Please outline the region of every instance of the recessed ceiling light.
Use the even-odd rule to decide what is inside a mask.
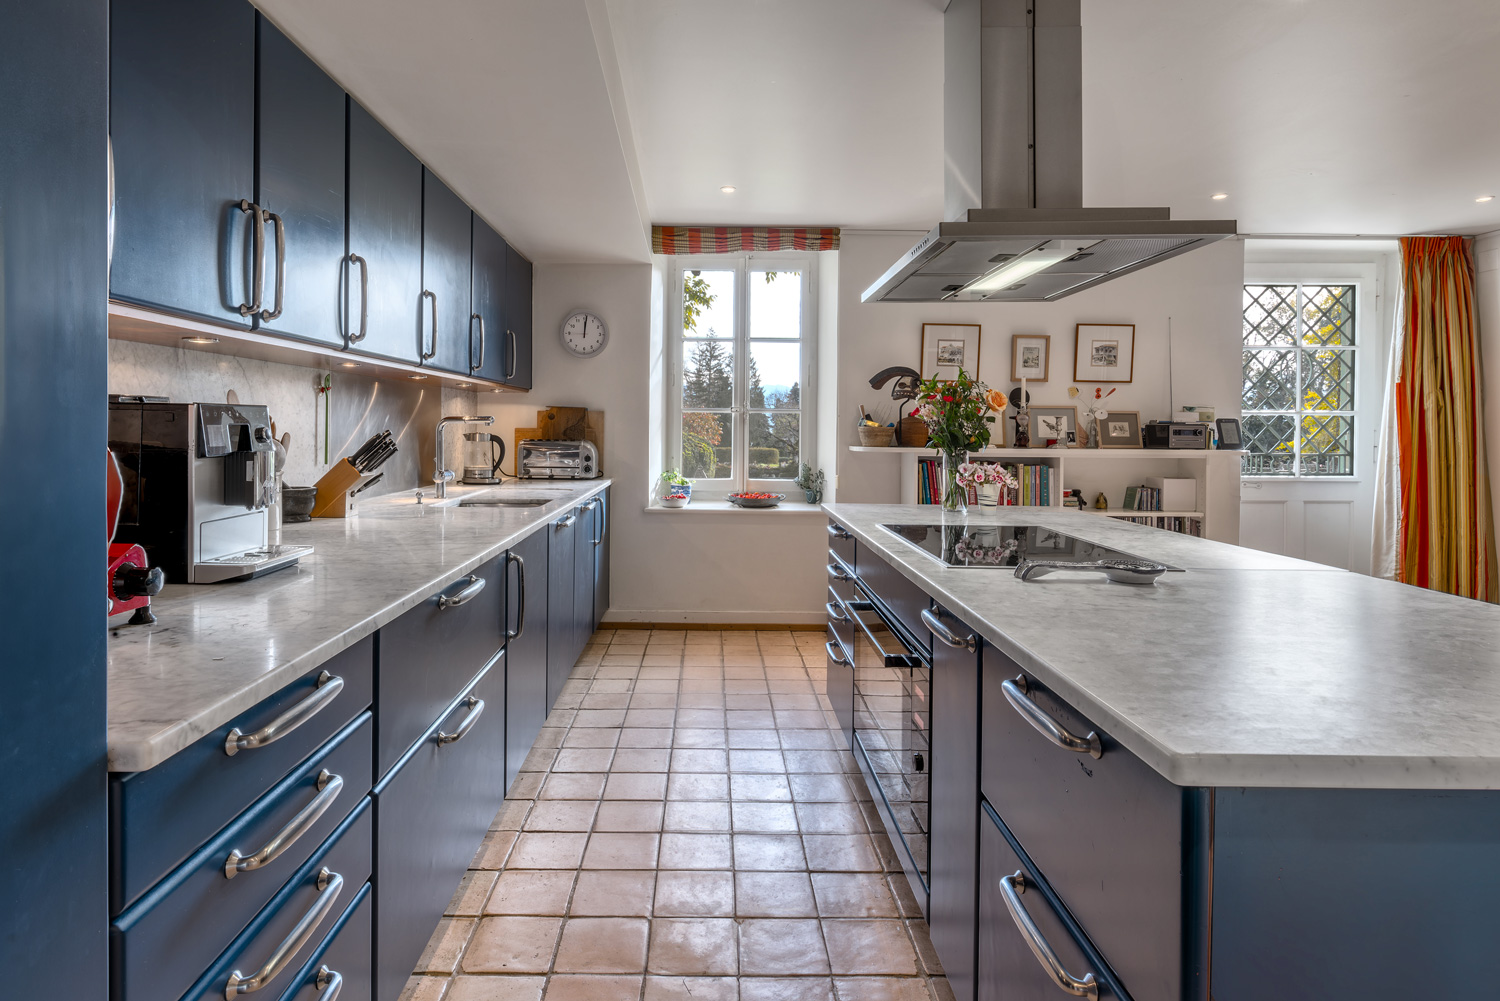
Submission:
[[[473,384],[469,382],[459,382],[456,384],[457,388],[471,388]]]
[[[1223,192],[1219,192],[1214,194],[1211,196],[1213,200],[1224,200],[1228,198],[1228,194]]]
[[[359,367],[359,363],[351,361],[342,361],[339,363],[341,367],[350,368],[354,368]]]
[[[726,195],[735,193],[736,187],[732,185],[721,186],[720,191]]]
[[[219,342],[219,338],[210,336],[199,335],[181,337],[181,340],[185,343],[197,345],[205,345]]]
[[[1486,203],[1492,201],[1495,196],[1493,195],[1483,195],[1476,198],[1475,201],[1479,203]]]
[[[424,374],[412,374],[408,377],[412,380],[415,381],[427,380],[428,376]]]

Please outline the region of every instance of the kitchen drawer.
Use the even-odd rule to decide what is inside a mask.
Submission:
[[[845,564],[831,547],[828,551],[828,559],[827,570],[829,587],[839,599],[845,601],[852,600],[853,594],[853,582],[854,572],[851,564]]]
[[[373,905],[371,884],[366,883],[313,954],[289,981],[286,990],[277,1001],[327,1001],[335,983],[339,985],[338,1001],[370,1001],[373,961],[371,940]]]
[[[902,637],[903,641],[914,640],[924,653],[931,653],[931,635],[921,620],[921,612],[931,606],[931,599],[924,591],[883,560],[866,552],[857,567],[859,578],[869,595],[883,604],[909,633],[909,637]]]
[[[858,569],[856,560],[857,550],[857,543],[855,537],[835,521],[830,520],[827,527],[830,551],[843,561],[846,566],[852,570]]]
[[[366,798],[242,932],[230,944],[182,997],[180,1001],[222,1001],[233,973],[252,978],[285,943],[293,944],[283,963],[261,988],[269,998],[292,983],[296,972],[370,878],[373,860],[373,812]],[[112,1001],[157,1001],[174,995],[153,992],[143,998],[115,996]],[[304,919],[308,919],[305,938],[298,943],[293,933]]]
[[[368,794],[371,785],[372,735],[371,715],[365,713],[328,743],[112,924],[112,962],[117,998],[178,997],[351,811]],[[236,870],[234,877],[226,877],[226,865],[233,852],[249,856],[283,836],[288,840],[276,858],[253,870]]]
[[[828,614],[828,628],[842,645],[847,655],[854,649],[854,629],[856,628],[849,612],[845,606],[844,601],[853,599],[841,599],[833,587],[829,587],[825,608]]]
[[[110,914],[117,915],[289,773],[314,750],[371,705],[373,686],[373,638],[368,636],[149,771],[110,776]],[[253,735],[284,716],[289,717],[274,742],[226,754],[226,740],[232,731]],[[316,707],[310,716],[295,715],[298,708]],[[326,696],[335,682],[340,685],[331,699]],[[318,681],[325,671],[330,678],[320,688]]]
[[[852,645],[843,641],[837,633],[834,622],[830,621],[826,649],[828,657],[825,680],[825,691],[843,733],[846,746],[853,740],[854,671],[850,660]]]
[[[502,803],[504,795],[505,707],[505,662],[503,658],[485,671],[376,790],[376,829],[380,850],[376,868],[375,934],[376,950],[375,998],[379,1001],[395,1001]]]
[[[376,688],[376,776],[382,776],[425,733],[472,679],[494,658],[504,642],[505,568],[502,556],[481,565],[473,573],[457,579],[380,630]]]
[[[1078,737],[1097,734],[1101,757],[1062,748],[1041,733],[1008,699],[1003,687],[1021,674],[1015,663],[991,647],[985,647],[982,687],[982,793],[1117,972],[1126,988],[1139,998],[1172,999],[1182,998],[1184,812],[1189,792],[1171,784],[1029,675],[1024,690],[1011,693],[1018,700],[1028,699],[1057,726]]]
[[[979,939],[975,1001],[1057,1001],[1068,993],[1078,995],[1081,989],[1068,990],[1052,977],[1036,953],[1023,924],[1029,918],[1042,950],[1055,956],[1065,974],[1080,981],[1092,977],[1099,999],[1126,999],[1112,974],[1077,929],[1046,884],[1023,862],[992,817],[985,813],[980,817],[980,889],[978,907]],[[1017,910],[1014,916],[1001,880],[1023,887],[1013,899]]]

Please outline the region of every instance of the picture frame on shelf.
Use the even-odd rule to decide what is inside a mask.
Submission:
[[[1242,433],[1239,419],[1231,418],[1218,418],[1215,423],[1218,440],[1217,448],[1225,450],[1238,450],[1243,448]]]
[[[1076,324],[1074,381],[1081,383],[1132,383],[1135,339],[1135,324]]]
[[[980,345],[980,324],[955,324],[923,323],[919,371],[923,378],[934,377],[949,381],[957,378],[960,368],[973,378],[978,378]]]
[[[1076,445],[1076,434],[1078,425],[1077,408],[1073,406],[1047,407],[1034,405],[1030,409],[1031,421],[1030,428],[1031,448],[1046,448],[1049,440],[1058,440],[1069,446]]]
[[[1099,448],[1125,448],[1138,449],[1142,448],[1142,436],[1139,412],[1111,411],[1098,423]]]
[[[1048,381],[1050,369],[1050,335],[1013,334],[1011,341],[1011,382],[1020,382],[1023,378],[1029,381],[1040,382]]]

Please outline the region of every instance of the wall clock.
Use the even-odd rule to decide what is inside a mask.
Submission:
[[[598,316],[585,311],[576,311],[565,319],[561,328],[560,334],[563,345],[571,352],[580,357],[592,357],[601,353],[607,344],[608,334],[606,326]]]

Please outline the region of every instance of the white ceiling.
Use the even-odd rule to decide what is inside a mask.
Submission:
[[[528,256],[541,263],[645,260],[649,223],[805,224],[884,229],[925,229],[942,214],[942,0],[404,0],[255,0],[261,8]],[[1083,0],[1085,200],[1090,205],[1169,205],[1181,217],[1234,217],[1248,233],[1393,234],[1500,230],[1500,201],[1476,205],[1475,196],[1500,192],[1500,133],[1491,120],[1500,84],[1500,5],[1491,0]]]

